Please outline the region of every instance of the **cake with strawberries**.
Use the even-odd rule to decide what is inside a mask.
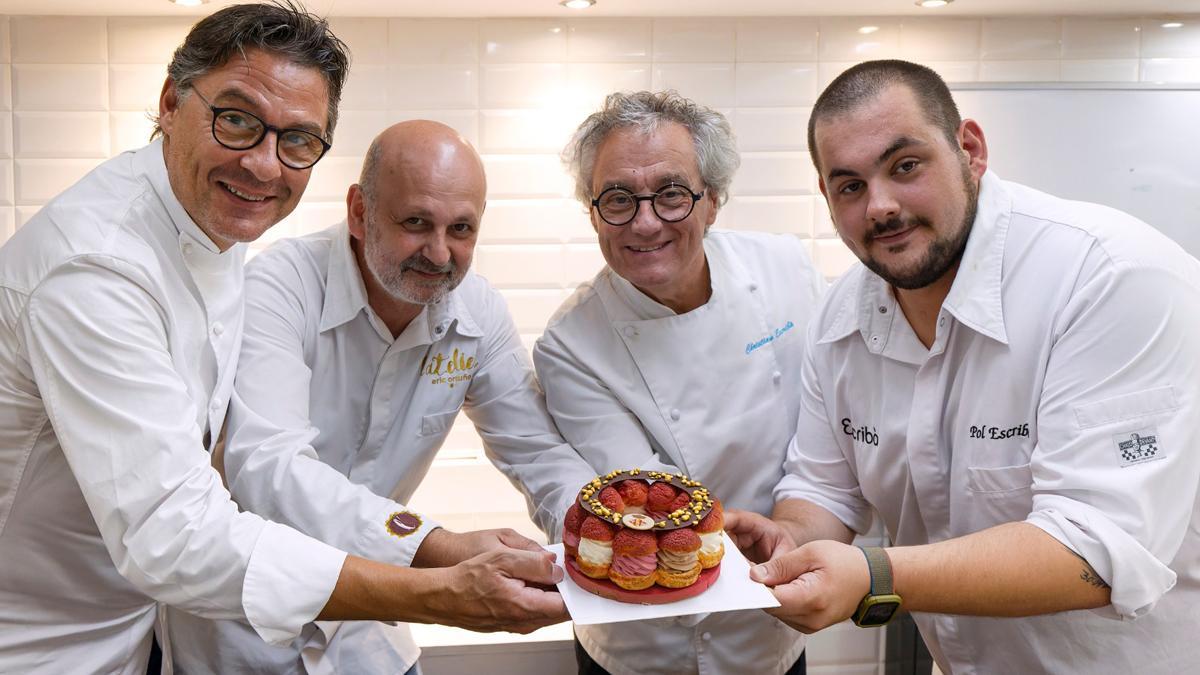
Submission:
[[[631,596],[625,593],[605,593],[605,586],[581,579],[576,570],[588,579],[612,584],[623,591],[652,593],[669,602],[670,590],[694,588],[702,578],[706,580],[705,588],[715,580],[724,553],[722,506],[701,483],[683,474],[631,469],[598,476],[583,487],[565,516],[563,542],[569,572],[589,590],[619,600],[646,601],[644,596]]]

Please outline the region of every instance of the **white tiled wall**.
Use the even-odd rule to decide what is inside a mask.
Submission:
[[[521,19],[483,20],[333,19],[332,24],[353,49],[354,63],[342,104],[341,122],[332,153],[318,165],[302,205],[260,243],[321,228],[342,217],[345,189],[357,176],[361,156],[374,134],[390,123],[411,118],[435,118],[461,130],[484,154],[489,180],[489,203],[477,256],[478,270],[504,291],[528,345],[564,297],[603,264],[587,217],[575,202],[557,156],[571,130],[610,90],[672,87],[731,116],[744,156],[732,199],[717,222],[720,227],[792,233],[807,241],[823,274],[836,277],[854,258],[835,237],[808,159],[804,128],[817,92],[844,68],[866,58],[899,57],[925,62],[951,81],[1136,82],[1197,83],[1200,79],[1200,17],[1184,17],[1184,27],[1169,29],[1153,18],[784,18],[740,19]],[[145,143],[169,56],[189,27],[189,19],[145,17],[0,17],[0,243],[48,200],[104,158]],[[459,425],[415,501],[453,527],[486,527],[525,522],[522,499],[479,456],[477,439],[469,427]],[[479,515],[475,504],[445,502],[465,482],[498,494],[497,511]]]

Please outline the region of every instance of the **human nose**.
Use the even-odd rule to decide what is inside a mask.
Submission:
[[[282,167],[277,155],[278,139],[277,134],[268,131],[260,143],[254,147],[242,152],[241,166],[251,173],[260,182],[267,182],[280,178],[282,171]]]
[[[445,232],[438,229],[434,229],[427,239],[422,251],[425,258],[435,265],[440,266],[444,266],[449,262],[451,257]]]
[[[634,233],[641,235],[651,235],[657,232],[663,225],[662,221],[654,210],[652,204],[651,200],[637,200],[635,213],[633,219],[628,226]]]
[[[886,222],[899,215],[900,209],[899,204],[894,195],[885,185],[876,184],[868,188],[868,196],[866,217],[873,222]]]

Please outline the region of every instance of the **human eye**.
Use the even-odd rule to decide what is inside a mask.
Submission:
[[[296,148],[307,147],[314,143],[315,138],[309,133],[297,130],[284,130],[280,135],[280,139],[283,144],[287,146]]]
[[[861,181],[855,181],[847,181],[839,186],[837,192],[840,194],[848,196],[858,192],[861,189],[862,185]]]
[[[452,235],[462,238],[467,237],[474,233],[475,229],[474,224],[467,222],[458,222],[450,225],[450,231]]]
[[[236,110],[226,110],[221,113],[219,117],[221,123],[232,129],[244,129],[256,126],[256,120],[246,113]]]
[[[400,223],[405,230],[412,231],[421,231],[427,228],[427,223],[425,219],[415,216],[414,216],[403,219]]]
[[[690,192],[681,186],[675,185],[670,185],[658,191],[657,195],[661,199],[669,201],[681,201],[690,197]]]
[[[910,173],[916,169],[919,163],[916,159],[906,159],[896,164],[895,173],[900,174],[906,174]]]

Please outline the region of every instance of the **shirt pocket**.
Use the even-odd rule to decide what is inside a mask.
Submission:
[[[1180,406],[1175,388],[1171,385],[1135,392],[1081,405],[1073,406],[1077,423],[1082,430],[1101,426],[1133,421],[1158,414],[1178,410]]]
[[[1008,522],[1023,521],[1032,510],[1032,469],[1029,463],[1019,465],[1000,467],[968,467],[966,471],[966,492],[971,505],[965,513],[969,520],[969,531],[976,531]]]
[[[445,435],[453,423],[459,413],[460,407],[453,410],[422,416],[419,434],[420,437],[427,437],[441,435]]]

